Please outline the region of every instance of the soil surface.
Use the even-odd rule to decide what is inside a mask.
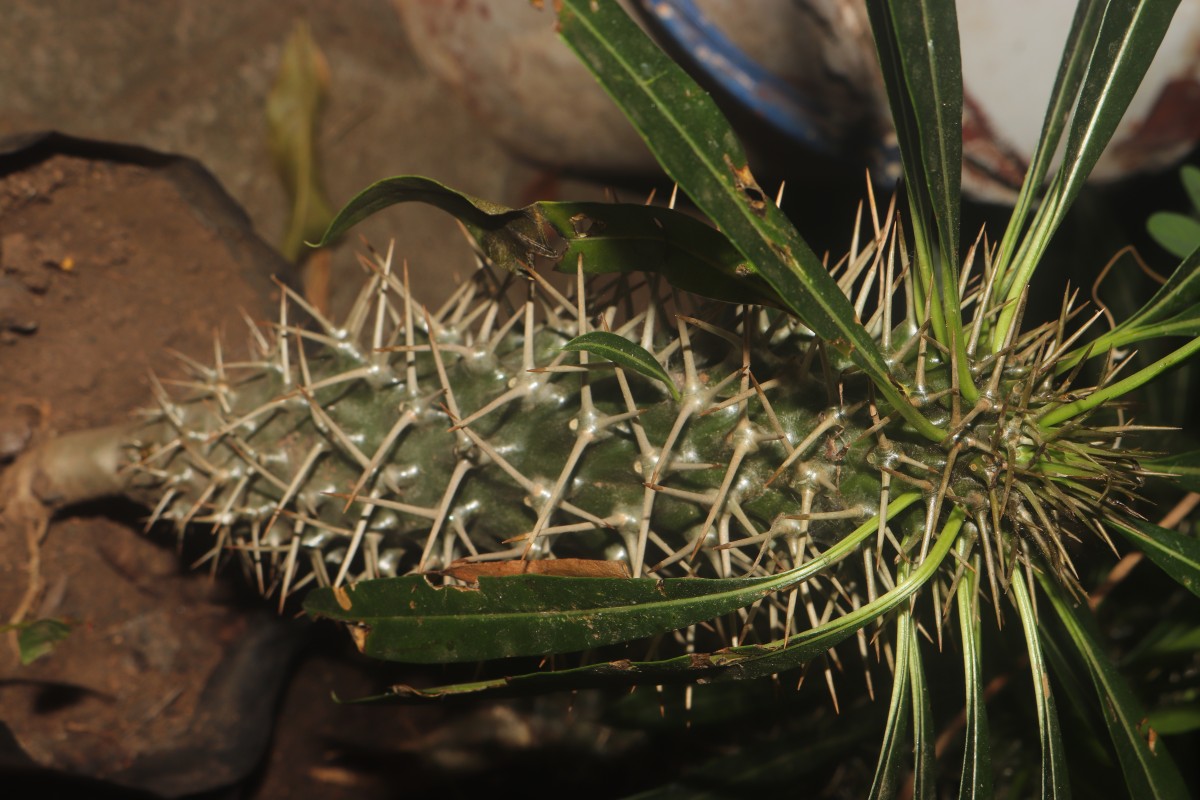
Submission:
[[[151,168],[59,155],[1,178],[0,194],[0,456],[10,457],[28,444],[58,433],[120,421],[150,401],[150,372],[166,376],[180,371],[172,351],[210,359],[215,333],[231,344],[247,332],[238,309],[258,319],[271,313],[270,264],[253,262],[221,235],[225,221],[193,206],[170,179]],[[74,625],[71,634],[50,655],[24,667],[7,640],[0,649],[0,716],[24,751],[37,764],[87,775],[129,778],[130,783],[167,791],[180,775],[147,774],[146,761],[190,744],[198,724],[197,705],[218,665],[251,634],[252,620],[236,606],[229,584],[181,568],[179,553],[140,531],[141,509],[117,507],[80,508],[58,518],[35,546],[7,534],[0,539],[0,609],[7,620],[28,596],[27,618],[62,618]],[[210,788],[215,773],[187,788]],[[36,548],[36,574],[32,571],[30,545]]]

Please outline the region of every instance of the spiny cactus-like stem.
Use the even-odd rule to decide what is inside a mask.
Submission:
[[[52,474],[59,488],[36,493],[38,502],[67,503],[116,492],[145,502],[151,519],[214,535],[203,561],[235,554],[261,592],[285,599],[303,588],[413,572],[440,573],[456,562],[577,557],[624,562],[632,576],[751,577],[814,564],[814,574],[785,596],[771,596],[715,627],[730,642],[812,626],[877,600],[897,585],[899,564],[917,569],[934,550],[949,518],[966,519],[972,547],[946,568],[948,584],[932,591],[941,617],[952,602],[966,559],[982,563],[993,600],[1010,590],[1012,572],[1036,561],[1050,565],[1068,585],[1077,579],[1067,535],[1089,529],[1105,536],[1097,519],[1136,488],[1136,465],[1118,446],[1128,426],[1053,425],[1069,409],[1104,394],[1125,362],[1113,362],[1095,387],[1073,388],[1075,374],[1058,375],[1054,363],[1079,342],[1073,299],[1067,297],[1057,320],[1021,334],[1014,324],[996,350],[976,356],[980,336],[1002,309],[994,301],[996,275],[983,238],[971,247],[958,287],[961,305],[974,310],[965,346],[944,347],[928,336],[933,291],[916,294],[892,208],[882,222],[873,216],[874,237],[835,266],[840,284],[888,358],[893,376],[925,416],[949,434],[934,444],[878,399],[866,378],[794,318],[752,306],[694,310],[685,298],[663,298],[657,281],[588,284],[581,262],[569,290],[533,272],[522,278],[481,270],[432,313],[410,293],[407,264],[393,270],[393,249],[361,259],[369,278],[343,322],[335,323],[285,287],[271,332],[251,326],[249,359],[235,362],[218,345],[209,364],[183,358],[186,379],[152,382],[155,408],[139,423],[49,443],[4,476],[34,496],[35,475]],[[562,345],[593,330],[609,331],[637,344],[667,372],[673,387]],[[980,397],[966,399],[958,358],[965,358]],[[1009,304],[1018,323],[1028,295]],[[893,307],[904,305],[905,320],[893,328]],[[825,682],[836,696],[830,661]],[[297,307],[313,324],[296,324]],[[972,277],[978,249],[982,277]]]

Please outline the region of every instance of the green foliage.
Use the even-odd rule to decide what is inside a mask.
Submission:
[[[19,656],[22,664],[27,665],[51,653],[57,644],[68,637],[74,626],[70,623],[63,620],[51,618],[44,618],[0,626],[0,632],[16,630]]]
[[[1165,284],[1138,311],[1086,345],[1075,349],[1063,358],[1057,369],[1060,373],[1068,371],[1085,358],[1106,353],[1111,348],[1118,348],[1139,342],[1163,337],[1182,336],[1200,336],[1200,249],[1193,248],[1174,271]]]
[[[809,246],[752,177],[746,156],[734,133],[709,96],[643,34],[615,3],[596,4],[582,0],[565,0],[559,6],[559,32],[620,105],[665,169],[774,289],[784,307],[792,311],[828,342],[846,351],[898,413],[929,439],[940,440],[945,434],[915,409],[894,383],[876,341],[857,320],[852,305]]]
[[[956,360],[960,390],[971,403],[978,398],[969,369],[959,307],[958,281],[962,155],[962,81],[956,8],[953,0],[920,0],[907,7],[876,0],[867,3],[900,146],[911,215],[909,225],[916,243],[914,302],[923,308],[927,286],[933,293],[930,324],[938,341],[950,347]]]
[[[1146,460],[1145,467],[1150,472],[1169,476],[1180,486],[1190,491],[1200,492],[1200,450],[1195,450],[1182,453],[1174,454]]]
[[[746,153],[713,100],[614,3],[562,0],[554,5],[560,34],[632,121],[671,178],[712,225],[668,208],[549,201],[508,209],[415,175],[372,184],[336,215],[320,242],[325,245],[380,209],[415,201],[441,208],[464,224],[486,266],[439,311],[426,312],[382,256],[347,319],[336,325],[292,295],[270,340],[256,331],[259,352],[247,362],[196,365],[184,399],[158,388],[158,410],[123,447],[130,492],[182,527],[201,521],[215,530],[214,560],[231,545],[265,593],[304,594],[307,613],[343,624],[367,656],[418,663],[496,662],[468,683],[394,688],[373,700],[414,702],[629,685],[747,686],[822,669],[828,690],[855,712],[876,703],[873,670],[892,672],[870,797],[962,795],[1020,794],[1033,759],[1000,743],[1016,728],[1040,751],[1040,796],[1061,797],[1088,783],[1092,764],[1118,764],[1134,797],[1180,798],[1187,790],[1162,741],[1146,733],[1137,692],[1114,663],[1102,628],[1082,599],[1106,562],[1111,535],[1146,554],[1175,603],[1193,602],[1200,575],[1196,538],[1140,519],[1141,486],[1152,473],[1194,486],[1196,454],[1145,456],[1126,408],[1134,395],[1200,351],[1200,250],[1194,248],[1142,310],[1091,338],[1069,298],[1056,321],[1026,325],[1027,286],[1135,92],[1178,4],[1172,1],[1080,2],[1027,179],[998,248],[961,249],[962,80],[955,4],[949,0],[868,0],[867,8],[902,151],[908,208],[877,223],[833,268],[822,262],[752,175]],[[1187,340],[1135,370],[1118,347],[1171,335]],[[989,680],[999,674],[1021,686],[1021,700],[988,706]],[[1059,707],[1082,718],[1101,716],[1109,739],[1064,724]],[[1193,727],[1185,697],[1174,718],[1167,703],[1150,703],[1174,731]],[[851,644],[866,674],[866,690],[845,687]],[[540,274],[548,265],[577,279],[564,291]],[[1147,640],[1122,667],[1166,654]],[[298,304],[317,324],[303,328],[287,315]],[[693,312],[693,295],[723,302]],[[940,735],[960,707],[963,728]],[[961,748],[961,758],[938,758],[937,748]],[[535,671],[521,659],[549,656]],[[1185,174],[1197,198],[1200,175]]]
[[[1125,537],[1178,583],[1200,597],[1200,540],[1135,518],[1125,520],[1111,519],[1108,524]]]
[[[939,795],[934,748],[940,692],[924,653],[921,633],[956,614],[965,700],[959,796],[991,797],[1001,771],[985,689],[993,635],[1023,645],[1032,688],[1029,703],[1041,753],[1041,797],[1068,797],[1074,751],[1067,747],[1051,680],[1063,681],[1073,710],[1090,704],[1069,680],[1077,660],[1086,670],[1129,789],[1137,797],[1181,797],[1186,789],[1162,742],[1149,746],[1137,700],[1106,652],[1097,624],[1079,598],[1084,590],[1062,538],[1066,529],[1119,532],[1178,584],[1195,592],[1198,566],[1193,537],[1146,523],[1127,510],[1142,475],[1136,454],[1116,442],[1134,431],[1110,410],[1200,349],[1200,258],[1192,246],[1166,285],[1136,314],[1090,340],[1069,334],[1070,303],[1056,323],[1023,330],[1024,291],[1127,107],[1172,17],[1177,2],[1081,2],[1068,36],[1041,138],[1008,227],[975,284],[961,274],[960,213],[962,80],[954,3],[943,0],[866,3],[902,152],[912,249],[899,255],[908,274],[880,279],[882,299],[903,281],[909,302],[904,325],[891,324],[890,300],[876,300],[873,316],[855,276],[881,267],[888,234],[879,232],[859,264],[835,279],[757,183],[738,140],[710,98],[614,5],[565,0],[557,5],[559,32],[629,117],[667,172],[717,228],[700,230],[662,208],[540,203],[521,210],[495,208],[419,179],[400,178],[371,187],[342,211],[329,237],[390,202],[418,199],[446,208],[465,222],[490,260],[515,271],[531,270],[536,256],[588,275],[645,271],[710,298],[782,308],[816,334],[827,369],[863,376],[868,392],[880,452],[906,441],[926,477],[879,467],[880,500],[867,522],[827,546],[810,563],[736,585],[727,577],[669,580],[524,577],[481,579],[479,588],[433,588],[416,577],[311,593],[309,611],[348,622],[369,654],[415,661],[447,661],[568,652],[691,628],[782,594],[790,622],[780,638],[647,661],[624,659],[430,688],[395,687],[380,699],[411,701],[646,683],[743,681],[798,669],[869,627],[888,644],[894,679],[871,795],[891,798],[911,778],[915,797]],[[667,385],[684,409],[694,396],[681,393],[660,358],[625,334],[586,331],[564,346],[605,358],[617,367]],[[1069,389],[1084,362],[1133,343],[1168,336],[1190,337],[1169,354],[1121,377],[1111,354],[1094,387]],[[791,633],[791,611],[827,577],[843,581],[829,597],[854,595],[849,608],[829,598],[822,617],[810,604],[808,629]],[[1194,457],[1166,455],[1146,467],[1191,485]],[[887,503],[891,478],[924,487],[925,507],[912,492]],[[998,619],[1019,621],[992,634],[979,608],[986,595]],[[1066,635],[1053,639],[1038,616],[1052,607]],[[890,565],[881,550],[894,528],[902,532]],[[850,552],[863,553],[865,568],[853,576],[844,570]],[[1176,729],[1190,729],[1189,714],[1158,713]],[[890,583],[860,602],[858,581]],[[927,622],[916,602],[930,596],[935,616]],[[1008,772],[1006,790],[1019,793],[1020,770]],[[1200,172],[1185,177],[1200,198]]]
[[[1200,246],[1200,222],[1197,218],[1200,213],[1200,168],[1192,165],[1185,165],[1180,172],[1180,178],[1192,205],[1192,214],[1186,215],[1175,212],[1157,212],[1151,215],[1147,221],[1147,230],[1159,245],[1178,258],[1189,258]]]
[[[696,624],[747,606],[768,593],[786,588],[813,571],[802,569],[773,577],[752,579],[702,580],[684,579],[578,578],[544,575],[478,578],[478,587],[433,587],[421,576],[371,580],[346,589],[320,589],[309,594],[304,605],[307,613],[353,624],[361,651],[371,657],[410,662],[445,663],[579,651],[652,635]]]
[[[1188,792],[1176,767],[1166,750],[1152,746],[1143,727],[1145,714],[1126,682],[1101,646],[1095,621],[1062,592],[1061,588],[1042,578],[1041,582],[1044,590],[1092,679],[1097,696],[1097,705],[1111,737],[1131,795],[1138,798],[1187,798]]]
[[[441,209],[461,221],[484,256],[496,266],[516,273],[533,265],[537,257],[554,258],[559,269],[574,274],[580,265],[586,275],[616,271],[658,273],[678,288],[707,298],[779,306],[779,298],[724,236],[691,216],[665,208],[589,202],[538,202],[521,209],[513,209],[466,195],[428,178],[417,176],[398,176],[379,181],[360,192],[339,211],[317,245],[328,246],[356,224],[392,205],[417,201]],[[546,225],[560,241],[552,241]]]
[[[629,369],[666,385],[677,402],[682,398],[674,382],[655,358],[644,348],[620,336],[604,331],[594,331],[575,337],[563,346],[564,351],[585,351],[609,360],[620,367]]]
[[[1034,168],[1026,176],[1026,186],[1034,193],[1039,168],[1049,169],[1044,159],[1052,157],[1066,136],[1061,162],[1044,193],[1031,224],[1011,256],[1003,250],[999,257],[1000,285],[1008,301],[1016,301],[1040,264],[1052,237],[1080,192],[1123,116],[1167,30],[1179,0],[1141,0],[1137,2],[1102,2],[1085,0],[1079,3],[1048,115],[1034,158]],[[993,348],[999,347],[1014,324],[1016,313],[1012,305],[1002,313],[993,338]],[[1064,108],[1072,109],[1065,131],[1049,115]],[[1082,58],[1086,56],[1086,67],[1076,83]],[[1024,222],[1015,218],[1005,236],[1014,229]]]

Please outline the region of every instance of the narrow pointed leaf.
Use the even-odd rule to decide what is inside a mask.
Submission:
[[[1119,532],[1173,579],[1194,594],[1200,597],[1200,541],[1193,537],[1137,519],[1114,519],[1106,520],[1108,526]]]
[[[1064,357],[1056,369],[1059,374],[1067,372],[1085,357],[1103,356],[1112,348],[1119,348],[1145,340],[1166,336],[1200,336],[1200,248],[1193,247],[1168,279],[1142,308],[1108,332],[1098,337],[1089,344],[1075,349]]]
[[[531,266],[534,256],[554,256],[546,238],[540,213],[534,205],[524,209],[512,209],[456,191],[434,180],[418,176],[406,175],[383,179],[362,190],[337,213],[317,246],[326,246],[337,239],[352,227],[382,210],[399,203],[419,202],[439,208],[460,220],[471,234],[484,254],[496,265],[512,271]]]
[[[959,249],[959,225],[962,158],[962,121],[963,99],[961,61],[956,10],[954,0],[894,0],[889,3],[908,96],[916,123],[923,181],[935,222],[942,262],[948,270],[943,280],[951,284],[957,299],[956,277]],[[910,183],[915,182],[917,176],[909,176]]]
[[[1165,619],[1149,630],[1141,640],[1122,656],[1121,664],[1149,663],[1164,656],[1200,652],[1200,625],[1189,622]]]
[[[907,187],[917,212],[932,225],[939,247],[918,243],[918,251],[930,256],[940,248],[943,264],[957,270],[962,158],[962,78],[956,9],[953,0],[913,0],[909,2],[870,0],[867,5],[899,140]],[[925,231],[925,221],[913,229]]]
[[[963,670],[966,693],[963,761],[958,796],[963,800],[984,800],[992,797],[994,792],[991,766],[989,734],[982,671],[981,619],[979,614],[978,569],[979,557],[975,556],[973,569],[964,570],[958,585],[956,596],[963,655]],[[960,554],[966,548],[960,547]]]
[[[918,284],[933,289],[933,330],[937,339],[957,353],[962,390],[970,402],[976,395],[966,356],[958,294],[958,270],[961,198],[963,92],[957,18],[954,0],[871,0],[867,5],[899,142],[912,215],[910,227],[916,244]]]
[[[1200,336],[1133,374],[1106,386],[1079,400],[1050,408],[1039,421],[1039,425],[1046,429],[1088,412],[1125,395],[1156,379],[1159,375],[1185,362],[1200,350]]]
[[[1065,798],[1070,796],[1065,755],[1063,750],[1059,720],[1050,684],[1050,676],[1041,646],[1038,620],[1025,580],[1024,573],[1019,569],[1012,574],[1011,590],[1024,631],[1038,717],[1042,762],[1040,797],[1045,798]]]
[[[748,605],[769,592],[780,591],[809,578],[854,552],[860,542],[877,532],[878,518],[866,521],[838,543],[791,571],[753,579],[613,579],[528,575],[480,578],[478,589],[455,587],[434,588],[423,576],[375,579],[344,588],[323,587],[307,594],[304,606],[308,613],[347,624],[361,651],[374,657],[418,663],[447,663],[576,651],[650,636],[695,624]],[[917,501],[920,494],[907,492],[888,504],[889,519]],[[837,632],[848,636],[858,629],[835,620]],[[947,538],[953,539],[957,526]]]
[[[1200,300],[1200,249],[1195,245],[1200,245],[1200,236],[1195,244],[1185,255],[1181,264],[1174,271],[1168,280],[1141,309],[1136,312],[1124,325],[1139,327],[1158,322],[1177,316],[1182,312],[1196,313],[1196,307]]]
[[[557,270],[573,274],[581,266],[585,275],[642,272],[660,275],[677,288],[724,302],[745,303],[783,307],[778,295],[723,233],[690,215],[667,208],[629,204],[577,202],[539,202],[535,206],[566,244],[566,250],[558,257]]]
[[[1073,642],[1056,627],[1052,632],[1043,628],[1040,641],[1043,653],[1051,673],[1055,677],[1057,691],[1056,706],[1061,709],[1067,709],[1078,720],[1093,720],[1096,710],[1093,693],[1088,691],[1090,682],[1074,649]],[[1096,742],[1091,745],[1095,749],[1103,749],[1103,742]],[[1043,619],[1047,625],[1050,621]]]
[[[1079,88],[1088,64],[1103,14],[1104,3],[1100,0],[1082,0],[1077,5],[1044,118],[1039,138],[999,249],[997,261],[998,279],[1001,286],[1005,286],[1004,277],[1016,251],[1030,211],[1044,187],[1053,157],[1058,151],[1071,111],[1078,99]]]
[[[1161,735],[1176,735],[1189,733],[1200,730],[1200,701],[1195,702],[1175,704],[1152,710],[1148,713],[1147,726]]]
[[[324,190],[317,148],[320,114],[329,94],[331,80],[328,62],[313,38],[308,23],[298,20],[284,45],[274,83],[266,99],[267,143],[276,169],[282,180],[290,201],[289,217],[280,249],[285,258],[294,262],[304,254],[304,241],[321,234],[333,217],[333,210]]]
[[[919,800],[932,800],[936,795],[935,747],[936,737],[930,695],[930,688],[927,682],[921,655],[919,638],[914,624],[910,630],[911,644],[909,650],[909,676],[912,698],[914,777],[914,787],[913,796]]]
[[[1099,701],[1099,705],[1121,765],[1131,797],[1161,800],[1183,800],[1189,796],[1177,767],[1160,740],[1152,748],[1149,742],[1149,731],[1142,729],[1146,716],[1125,680],[1101,646],[1094,619],[1084,610],[1075,606],[1057,583],[1047,577],[1039,577],[1041,584],[1091,676]]]
[[[371,702],[384,700],[425,701],[460,695],[509,695],[573,689],[697,681],[749,680],[786,672],[808,663],[907,601],[935,574],[956,540],[962,525],[962,512],[954,511],[924,561],[892,589],[872,602],[820,626],[767,645],[730,648],[707,654],[698,653],[652,662],[617,661],[549,672],[519,675],[469,683],[428,688],[396,686],[387,694],[363,699],[357,702]],[[905,501],[910,504],[920,495],[908,495]]]
[[[961,508],[955,508],[948,517],[925,559],[887,593],[853,611],[843,614],[816,628],[798,633],[782,644],[736,648],[727,651],[733,655],[728,666],[736,666],[740,678],[758,677],[786,671],[802,665],[839,643],[909,599],[934,576],[958,537],[964,518]],[[722,654],[714,654],[714,661],[724,664]],[[889,519],[895,519],[889,510]]]
[[[1007,277],[1006,295],[1011,301],[1019,296],[1041,259],[1050,239],[1079,193],[1116,129],[1165,35],[1179,0],[1139,0],[1135,2],[1110,2],[1106,4],[1089,62],[1080,87],[1079,98],[1069,125],[1062,162],[1047,192],[1030,231],[1019,251],[1017,270]],[[1015,306],[1011,306],[1002,313],[992,343],[1002,341],[1014,319]]]
[[[916,643],[912,634],[913,622],[909,611],[903,611],[897,616],[895,667],[889,710],[880,747],[880,752],[869,796],[870,800],[887,800],[899,794],[902,767],[906,760],[906,748],[912,697],[909,684],[909,671],[912,665],[910,650]]]
[[[1166,320],[1132,328],[1119,330],[1113,338],[1111,346],[1119,348],[1138,342],[1165,337],[1192,337],[1200,335],[1200,304],[1187,311]]]
[[[558,270],[573,274],[580,266],[587,275],[641,271],[661,275],[677,288],[724,302],[782,306],[775,292],[721,232],[687,214],[665,208],[631,204],[541,201],[517,210],[476,198],[419,176],[396,176],[372,184],[349,201],[333,219],[317,246],[326,246],[358,223],[395,204],[421,201],[459,218],[482,252],[499,266],[513,271],[531,266],[535,257],[553,259]],[[552,241],[551,232],[562,241]]]
[[[1081,86],[1078,105],[1069,127],[1066,148],[1060,173],[1058,194],[1047,198],[1054,205],[1064,207],[1072,202],[1109,142],[1144,76],[1167,31],[1180,0],[1141,0],[1137,2],[1109,2],[1097,35],[1095,47]]]
[[[673,398],[678,402],[681,396],[673,380],[654,356],[641,346],[617,334],[606,331],[592,331],[574,338],[563,345],[562,349],[570,351],[585,351],[610,361],[621,367],[630,369],[654,380],[660,381],[667,386]]]
[[[1110,140],[1143,78],[1166,32],[1179,0],[1140,0],[1136,2],[1110,2],[1103,4],[1105,8],[1089,63],[1081,84],[1078,102],[1069,125],[1063,161],[1053,187],[1047,196],[1047,203],[1054,211],[1054,216],[1060,218],[1076,196]]]
[[[744,150],[713,100],[642,32],[616,3],[597,3],[586,0],[564,0],[557,4],[560,34],[615,100],[651,148],[663,168],[742,253],[779,296],[782,303],[824,339],[850,355],[892,405],[915,428],[930,439],[940,441],[944,435],[912,405],[892,378],[875,341],[858,320],[850,303],[816,255],[752,177]]]
[[[886,0],[871,0],[865,5],[870,22],[901,155],[906,191],[910,206],[909,233],[913,238],[917,255],[914,265],[916,279],[913,283],[913,304],[919,308],[925,307],[925,294],[932,288],[934,263],[931,225],[934,215],[925,177],[921,135],[915,110],[908,93],[903,64],[893,18]],[[940,329],[942,307],[938,304],[931,308]]]
[[[480,577],[477,588],[433,587],[422,575],[370,580],[342,589],[320,589],[309,594],[304,605],[309,614],[348,623],[361,652],[375,658],[416,663],[449,663],[572,652],[643,637],[695,624],[746,606],[795,579],[791,573],[757,579],[632,579],[576,578],[532,574],[506,577]]]
[[[1187,452],[1144,461],[1142,465],[1145,469],[1153,473],[1166,473],[1173,476],[1176,483],[1183,488],[1195,492],[1200,492],[1200,449]]]

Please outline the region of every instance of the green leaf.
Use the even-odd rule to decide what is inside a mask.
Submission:
[[[973,560],[972,568],[963,570],[956,592],[957,607],[963,654],[963,670],[966,693],[963,760],[958,797],[962,800],[983,800],[994,796],[989,735],[982,669],[982,637],[978,590],[979,558],[977,554]],[[959,545],[959,554],[965,558],[970,551],[965,538]]]
[[[1146,224],[1148,234],[1162,247],[1177,257],[1184,258],[1200,247],[1200,222],[1192,217],[1174,212],[1156,212],[1149,217]]]
[[[539,211],[533,206],[523,209],[512,209],[458,192],[432,179],[409,175],[387,178],[372,184],[352,198],[335,216],[317,246],[326,247],[355,225],[384,209],[399,203],[420,202],[436,207],[454,216],[465,225],[485,255],[498,266],[513,271],[530,267],[535,256],[551,257],[555,255],[546,240]]]
[[[1107,2],[1068,128],[1062,161],[1015,259],[1015,272],[1006,276],[1007,284],[1001,287],[1007,300],[1014,301],[1019,297],[1039,264],[1051,237],[1079,193],[1123,116],[1166,32],[1179,0],[1139,0],[1135,2]],[[1015,318],[1017,304],[1011,303],[1002,313],[993,334],[993,351],[1004,340]]]
[[[307,613],[348,623],[362,653],[375,658],[416,663],[447,663],[573,652],[643,637],[695,624],[749,605],[763,595],[795,582],[794,572],[757,579],[641,579],[577,578],[531,574],[505,577],[480,577],[477,588],[433,587],[422,575],[364,581],[343,590],[323,589],[310,593],[304,605]]]
[[[911,614],[906,609],[897,616],[895,641],[896,645],[895,665],[889,710],[869,797],[873,800],[885,800],[899,795],[901,768],[905,761],[908,723],[911,712],[912,695],[910,691],[909,672],[912,666],[910,651],[917,644],[913,636],[913,623]]]
[[[896,44],[902,66],[902,76],[920,141],[909,143],[909,149],[919,154],[920,172],[906,174],[911,185],[920,178],[929,199],[928,205],[936,223],[941,261],[945,269],[942,280],[949,284],[957,305],[957,267],[959,255],[960,199],[962,159],[962,120],[963,98],[961,61],[955,0],[892,0],[887,4],[895,27]]]
[[[1142,467],[1152,473],[1165,473],[1171,475],[1176,484],[1189,491],[1200,492],[1200,450],[1194,450],[1188,452],[1142,461]]]
[[[1117,348],[1148,339],[1166,336],[1200,336],[1200,249],[1194,248],[1147,303],[1132,316],[1084,347],[1077,348],[1063,358],[1056,369],[1058,375],[1067,372],[1086,356],[1092,357],[1106,354],[1110,348]]]
[[[562,346],[561,350],[572,351],[585,351],[606,359],[622,367],[630,369],[649,378],[663,382],[669,389],[674,400],[678,402],[682,396],[670,376],[655,357],[643,347],[617,334],[606,331],[592,331],[576,337]]]
[[[937,300],[931,306],[934,337],[958,354],[960,382],[968,401],[977,397],[965,352],[958,291],[958,272],[961,196],[963,91],[956,8],[953,0],[869,0],[867,7],[897,132],[912,215],[910,224],[917,251],[917,282],[922,290],[931,285]],[[923,296],[915,300],[923,305]]]
[[[722,233],[690,215],[670,209],[643,205],[576,202],[540,202],[535,207],[566,243],[566,249],[559,258],[557,270],[573,274],[580,265],[585,275],[640,271],[660,275],[677,288],[724,302],[782,306],[778,295]]]
[[[1089,734],[1097,721],[1097,711],[1093,693],[1088,691],[1090,680],[1082,670],[1083,666],[1074,649],[1071,641],[1059,628],[1049,629],[1051,621],[1041,617],[1043,628],[1040,641],[1050,674],[1055,677],[1056,704],[1059,709],[1069,709],[1072,723],[1088,725],[1087,733],[1076,738],[1077,745],[1091,751],[1091,756],[1101,762],[1109,760],[1109,754],[1102,738]]]
[[[1161,741],[1151,749],[1141,725],[1146,716],[1126,682],[1101,646],[1094,619],[1089,613],[1075,606],[1053,579],[1039,574],[1039,580],[1089,672],[1099,700],[1099,705],[1123,771],[1130,796],[1140,798],[1182,799],[1189,796],[1178,770]]]
[[[1024,573],[1018,568],[1012,575],[1011,591],[1024,631],[1038,717],[1042,760],[1041,783],[1041,798],[1069,797],[1070,793],[1058,717],[1049,680],[1049,674],[1039,638],[1039,624],[1025,580]]]
[[[1078,102],[1070,121],[1063,160],[1054,183],[1046,195],[1045,203],[1051,209],[1054,229],[1081,189],[1111,138],[1141,82],[1171,22],[1179,0],[1139,0],[1139,2],[1111,2],[1107,3],[1087,69],[1081,84]]]
[[[1184,259],[1164,285],[1160,287],[1153,297],[1126,322],[1122,326],[1140,327],[1174,318],[1183,313],[1196,313],[1196,306],[1200,301],[1200,249],[1194,247],[1183,256]]]
[[[1079,88],[1088,64],[1103,14],[1103,3],[1092,0],[1077,4],[1044,119],[1041,132],[998,251],[996,262],[997,279],[1001,286],[1005,285],[1004,277],[1016,253],[1020,235],[1024,232],[1029,213],[1044,187],[1054,155],[1059,151],[1062,137],[1079,93]]]
[[[878,518],[865,522],[844,539],[800,567],[775,575],[751,579],[636,579],[576,578],[530,574],[506,577],[480,577],[478,588],[433,587],[422,575],[364,581],[347,588],[321,588],[308,593],[304,605],[308,614],[347,623],[362,653],[378,658],[419,663],[448,663],[576,651],[646,637],[704,621],[748,605],[767,593],[783,590],[813,576],[855,551],[858,543],[875,533]],[[919,499],[919,494],[909,493],[895,499],[888,507],[889,519]]]
[[[954,510],[924,560],[891,590],[865,605],[815,628],[795,634],[789,639],[764,645],[730,648],[707,654],[696,653],[659,661],[635,662],[624,660],[550,672],[528,674],[432,688],[394,686],[388,694],[360,699],[357,703],[385,700],[424,701],[459,695],[508,695],[572,689],[695,681],[701,679],[712,681],[756,679],[788,671],[807,663],[907,601],[935,574],[958,537],[964,519],[960,510]],[[854,550],[863,539],[860,529],[852,535],[856,542],[841,557]],[[918,494],[904,496],[905,507],[920,498]],[[840,543],[818,558],[825,560]],[[889,519],[895,518],[892,512],[895,501],[889,505]]]
[[[913,797],[922,800],[932,800],[936,795],[935,747],[936,737],[929,687],[923,666],[917,630],[914,624],[910,629],[911,644],[909,648],[909,675],[912,699],[914,768],[914,784]]]
[[[1186,164],[1180,170],[1180,176],[1181,182],[1188,196],[1193,209],[1200,213],[1200,167],[1190,164]]]
[[[17,640],[21,663],[27,665],[51,652],[57,643],[67,638],[72,629],[72,625],[62,620],[47,618],[17,624]]]
[[[1136,645],[1123,655],[1122,663],[1151,662],[1166,656],[1200,652],[1200,626],[1180,621],[1164,619],[1150,630]]]
[[[1200,730],[1200,702],[1192,702],[1167,706],[1149,711],[1145,727],[1151,729],[1162,735],[1174,735],[1188,733]]]
[[[1173,579],[1194,594],[1200,597],[1200,540],[1142,520],[1110,518],[1105,520],[1106,524],[1119,532]]]
[[[642,205],[583,202],[539,202],[517,210],[465,195],[430,179],[417,176],[397,176],[377,182],[352,198],[330,223],[318,246],[325,246],[368,217],[397,203],[420,202],[435,206],[461,220],[482,252],[498,265],[511,271],[531,267],[535,256],[554,259],[559,270],[573,274],[580,266],[587,275],[641,271],[661,275],[678,288],[724,302],[782,306],[773,290],[721,232],[687,214],[669,209]],[[556,245],[547,235],[546,224],[563,241]]]
[[[753,179],[744,150],[712,99],[644,34],[616,3],[597,3],[586,0],[564,0],[557,4],[560,33],[627,115],[665,170],[742,253],[779,296],[782,303],[826,341],[847,352],[887,399],[892,407],[926,437],[939,442],[945,435],[912,405],[890,375],[888,366],[872,337],[857,319],[852,306],[811,248]]]

